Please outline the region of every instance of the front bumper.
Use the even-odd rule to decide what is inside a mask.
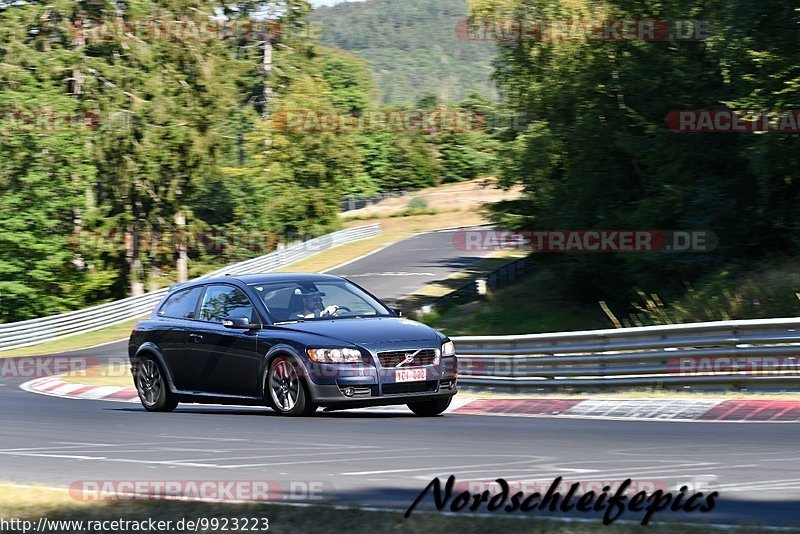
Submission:
[[[351,408],[390,405],[400,405],[412,402],[419,402],[453,396],[457,393],[457,383],[456,378],[444,381],[429,381],[424,384],[430,384],[426,391],[397,393],[380,395],[373,394],[376,386],[368,388],[358,389],[359,393],[348,397],[345,392],[346,387],[335,385],[323,385],[309,384],[310,393],[315,403],[324,407],[339,408]]]
[[[438,365],[418,366],[426,370],[426,380],[416,382],[396,382],[394,368],[382,368],[377,361],[375,366],[365,365],[342,366],[313,364],[309,370],[309,378],[307,382],[313,402],[319,405],[328,407],[345,406],[349,407],[405,404],[411,402],[417,402],[451,396],[457,394],[457,357],[443,357]]]

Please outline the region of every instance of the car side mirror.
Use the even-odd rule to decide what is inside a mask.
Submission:
[[[224,319],[222,323],[225,328],[234,329],[243,329],[248,330],[258,328],[260,328],[260,325],[251,324],[250,319],[243,317],[229,317]]]
[[[403,313],[401,309],[396,307],[389,307],[389,309],[395,316],[399,317],[403,317]]]

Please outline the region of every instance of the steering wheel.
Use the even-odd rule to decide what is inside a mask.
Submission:
[[[340,311],[352,312],[353,311],[349,308],[344,306],[337,306],[337,310],[331,315],[336,316],[339,314]]]

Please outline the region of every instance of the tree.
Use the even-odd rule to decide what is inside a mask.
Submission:
[[[43,17],[39,10],[10,9],[4,14],[0,30],[0,107],[0,322],[21,320],[63,311],[91,302],[110,282],[106,272],[83,250],[67,238],[90,216],[91,205],[87,200],[87,190],[95,176],[92,158],[96,112],[78,99],[72,78],[74,58],[67,54],[58,54],[47,46],[49,35],[42,39],[30,35],[41,35]]]
[[[605,297],[627,300],[631,287],[658,287],[671,292],[682,292],[685,284],[732,262],[753,260],[765,252],[774,228],[766,227],[755,202],[766,191],[747,169],[748,149],[754,137],[716,134],[679,134],[666,130],[663,120],[671,110],[719,108],[737,100],[741,84],[732,81],[725,58],[742,42],[728,32],[709,41],[644,41],[569,39],[501,43],[496,79],[507,96],[509,106],[521,120],[522,131],[507,135],[503,176],[505,184],[522,183],[528,195],[525,201],[512,204],[498,218],[530,229],[667,229],[712,230],[720,237],[720,247],[712,254],[570,255],[551,259],[580,296],[593,300]],[[474,1],[475,17],[562,20],[708,19],[716,21],[725,20],[726,2],[616,0],[603,3],[544,0],[502,2]],[[780,53],[792,54],[789,47],[783,46]],[[739,50],[736,57],[748,57]]]

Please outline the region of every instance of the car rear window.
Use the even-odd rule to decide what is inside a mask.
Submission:
[[[175,318],[180,319],[194,319],[198,300],[202,290],[202,286],[190,289],[182,290],[177,292],[168,298],[162,306],[158,313],[159,317]]]

